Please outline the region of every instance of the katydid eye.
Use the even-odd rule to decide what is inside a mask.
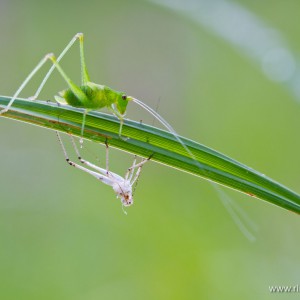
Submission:
[[[125,100],[127,99],[127,96],[126,95],[122,95],[122,99]]]

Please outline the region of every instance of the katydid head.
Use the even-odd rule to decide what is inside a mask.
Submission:
[[[129,101],[133,100],[133,98],[122,93],[120,93],[117,98],[116,104],[117,110],[121,113],[119,114],[124,115],[126,111],[127,107]]]
[[[133,204],[132,189],[132,187],[130,181],[126,180],[122,181],[119,181],[114,183],[112,187],[117,195],[117,198],[119,198],[124,206],[129,206]]]

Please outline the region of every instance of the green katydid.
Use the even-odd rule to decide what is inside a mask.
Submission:
[[[125,95],[123,92],[116,91],[106,86],[91,82],[88,73],[84,57],[83,38],[83,33],[77,33],[58,57],[57,59],[53,53],[47,54],[39,63],[27,77],[14,95],[9,103],[0,113],[3,114],[9,110],[15,100],[27,84],[40,68],[49,60],[53,63],[53,65],[48,72],[33,97],[29,98],[34,101],[39,95],[46,82],[53,71],[56,68],[68,85],[68,89],[61,91],[58,96],[55,96],[55,99],[59,104],[68,105],[75,107],[84,109],[83,119],[82,123],[81,136],[83,135],[85,123],[85,119],[87,112],[104,108],[105,107],[109,109],[112,113],[118,117],[120,121],[119,136],[121,136],[123,121],[126,111],[127,106],[129,101],[133,100],[133,98]],[[59,62],[75,42],[78,38],[80,45],[81,77],[81,85],[77,86],[66,74],[60,66]]]
[[[130,100],[143,108],[156,118],[161,124],[167,128],[181,144],[188,154],[192,157],[194,157],[191,152],[181,140],[175,130],[153,109],[141,101],[124,93],[112,89],[104,85],[97,84],[90,81],[84,57],[83,33],[77,33],[63,50],[60,55],[56,58],[54,54],[50,53],[45,56],[29,74],[17,90],[6,107],[0,112],[0,115],[5,113],[11,108],[12,104],[32,78],[49,59],[53,64],[43,79],[34,96],[28,98],[32,100],[37,99],[40,93],[53,71],[56,68],[68,85],[68,89],[61,91],[58,95],[54,97],[59,104],[68,105],[84,109],[81,131],[81,138],[83,135],[85,124],[86,115],[89,111],[101,109],[105,107],[109,110],[120,120],[119,135],[121,137],[123,123],[128,103]],[[81,76],[81,85],[77,86],[66,74],[59,64],[60,61],[76,41],[79,40],[80,52]],[[199,165],[199,161],[195,163]]]

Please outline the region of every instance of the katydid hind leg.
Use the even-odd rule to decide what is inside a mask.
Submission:
[[[53,53],[51,53],[46,56],[52,61],[52,62],[54,66],[58,71],[66,82],[71,90],[77,98],[83,104],[88,103],[88,99],[86,95],[66,74],[61,67]],[[88,109],[84,110],[82,123],[81,130],[81,137],[80,142],[82,148],[83,140],[83,136],[86,118],[86,113],[87,115]]]
[[[84,103],[83,104],[88,102],[88,99],[85,93],[81,90],[79,86],[78,86],[69,78],[60,65],[57,60],[57,59],[53,53],[50,53],[45,56],[53,63],[54,66],[66,82],[68,85],[70,89],[80,102]]]
[[[55,68],[55,65],[53,64],[43,79],[35,94],[33,96],[29,97],[30,100],[34,100],[37,99],[42,90],[49,78],[53,72]],[[61,62],[60,61],[66,54],[74,44],[78,38],[79,39],[81,38],[79,37],[83,34],[81,33],[77,33],[71,40],[59,55],[57,58],[57,62]]]
[[[90,78],[88,74],[87,68],[85,60],[84,51],[84,37],[82,33],[78,33],[77,35],[78,35],[80,46],[80,55],[81,73],[81,84],[83,85],[87,85],[87,84],[90,80]]]

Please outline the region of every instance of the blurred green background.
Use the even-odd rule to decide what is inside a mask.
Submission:
[[[250,242],[236,225],[222,204],[216,192],[207,181],[154,163],[145,166],[136,191],[134,206],[128,208],[128,216],[124,215],[112,190],[83,173],[66,166],[54,132],[1,118],[0,177],[1,186],[0,207],[0,299],[7,299],[219,299],[274,299],[268,285],[299,285],[300,216],[230,190],[226,190],[231,199],[249,215],[259,229],[254,234],[256,241]],[[265,174],[298,192],[300,179],[299,100],[285,81],[277,82],[266,77],[260,65],[237,47],[187,14],[150,1],[121,0],[83,1],[0,1],[1,66],[0,77],[2,95],[12,95],[28,73],[47,52],[58,54],[76,32],[84,32],[87,63],[93,81],[124,91],[142,100],[157,110],[181,134],[215,149]],[[249,1],[229,2],[237,4],[284,38],[291,52],[298,54],[300,50],[299,1]],[[78,44],[65,57],[62,66],[77,83],[80,77]],[[111,149],[110,169],[122,175],[132,160],[132,155]],[[40,98],[49,99],[66,86],[58,74],[53,74]],[[87,142],[84,146],[85,156],[92,160],[97,156],[104,163],[104,147]],[[152,124],[153,119],[133,104],[129,106],[128,118]],[[23,97],[32,96],[47,68],[45,67],[23,93]],[[234,8],[237,32],[245,20]],[[277,295],[277,299],[298,299],[299,293]],[[186,1],[185,6],[193,5],[196,1]]]

